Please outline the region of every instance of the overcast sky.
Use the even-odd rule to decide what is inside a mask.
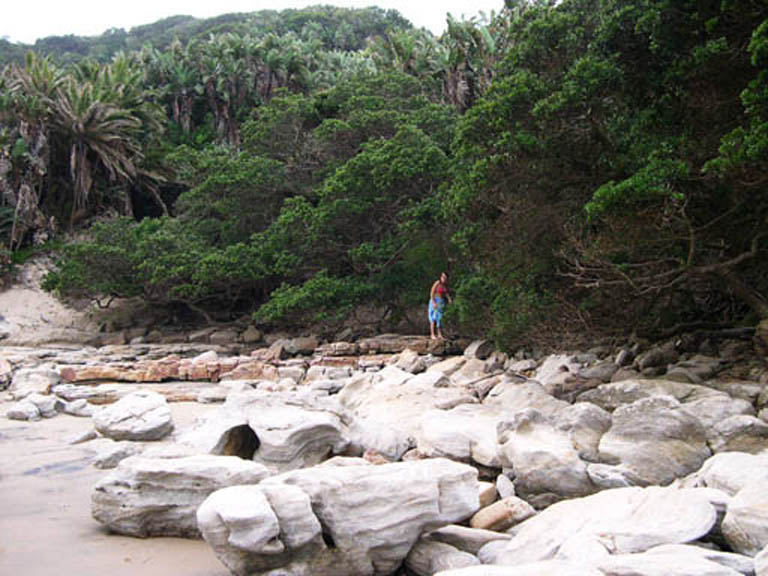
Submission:
[[[470,17],[481,11],[499,10],[503,5],[503,0],[381,0],[377,1],[353,0],[318,1],[270,0],[252,1],[238,0],[218,0],[202,2],[175,0],[125,0],[96,2],[87,0],[5,0],[0,16],[0,36],[16,42],[32,43],[38,38],[53,35],[98,35],[110,28],[123,28],[127,30],[133,26],[150,23],[167,16],[186,14],[198,17],[207,17],[232,12],[249,12],[266,9],[298,8],[315,4],[328,4],[347,7],[363,7],[373,5],[395,9],[419,27],[425,27],[436,33],[442,32],[445,22],[445,15],[449,12],[457,18],[463,15]]]

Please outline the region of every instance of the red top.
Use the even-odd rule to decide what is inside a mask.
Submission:
[[[447,289],[443,283],[438,283],[437,289],[436,290],[436,294],[439,296],[444,297],[447,293]]]

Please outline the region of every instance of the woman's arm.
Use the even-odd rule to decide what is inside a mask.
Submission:
[[[436,298],[435,293],[436,295],[437,286],[439,285],[439,281],[435,281],[433,285],[432,286],[430,293],[430,298],[436,305]]]

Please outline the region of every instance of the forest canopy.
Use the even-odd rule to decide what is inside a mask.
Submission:
[[[506,348],[551,329],[589,333],[665,335],[693,327],[751,325],[768,315],[768,5],[750,1],[606,0],[510,1],[497,13],[469,20],[451,19],[441,38],[414,27],[394,11],[324,7],[226,16],[204,21],[181,17],[93,38],[64,37],[40,40],[22,60],[14,45],[0,47],[6,65],[0,79],[0,242],[13,257],[38,243],[56,247],[57,267],[45,284],[62,296],[103,299],[137,296],[158,305],[181,308],[210,319],[252,314],[258,323],[279,327],[336,326],[362,306],[378,309],[381,327],[423,316],[429,287],[442,270],[449,271],[455,298],[448,322],[465,335],[488,335]]]

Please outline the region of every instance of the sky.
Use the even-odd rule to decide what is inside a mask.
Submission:
[[[184,14],[202,18],[233,12],[250,12],[265,9],[299,8],[315,4],[329,4],[346,7],[362,7],[374,5],[387,9],[396,9],[418,27],[425,27],[438,34],[444,29],[446,13],[450,12],[455,17],[476,15],[480,11],[499,10],[503,5],[503,0],[392,0],[305,0],[301,1],[289,0],[219,0],[202,2],[186,0],[124,0],[100,2],[84,0],[13,0],[4,4],[0,18],[0,37],[16,42],[32,43],[38,38],[53,35],[98,35],[110,28],[123,28],[127,30],[136,25],[147,24],[172,15]]]

